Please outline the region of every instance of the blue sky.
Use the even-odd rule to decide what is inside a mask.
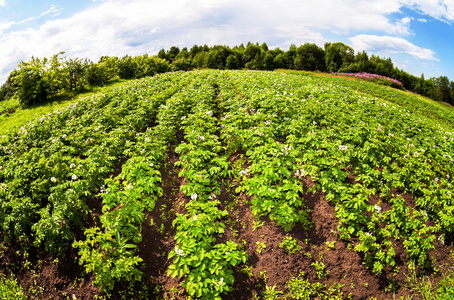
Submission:
[[[232,46],[250,42],[266,42],[271,49],[277,47],[286,51],[291,44],[301,45],[306,42],[315,43],[322,47],[327,42],[343,42],[353,47],[356,52],[363,51],[383,57],[391,57],[396,66],[419,77],[424,72],[425,78],[445,76],[454,82],[454,0],[304,0],[218,0],[214,1],[192,0],[0,0],[0,83],[4,81],[9,73],[22,61],[27,61],[32,57],[48,57],[65,50],[65,57],[88,58],[96,62],[103,55],[122,56],[126,55],[155,54],[162,48],[168,49],[173,45],[180,47],[206,44],[210,45],[219,44]]]

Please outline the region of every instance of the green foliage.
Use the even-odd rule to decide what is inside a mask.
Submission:
[[[262,292],[264,299],[269,300],[274,300],[279,298],[279,294],[283,294],[283,292],[281,291],[276,290],[276,285],[272,286],[270,286],[266,285],[266,287],[265,291]]]
[[[86,68],[85,72],[84,73],[84,78],[89,85],[92,86],[103,86],[107,84],[109,80],[109,73],[108,69],[105,65],[101,64],[90,63]]]
[[[301,272],[298,277],[292,277],[286,284],[286,286],[289,291],[290,297],[299,300],[308,300],[315,296],[318,296],[319,292],[324,286],[319,282],[312,284],[306,279],[304,279],[304,272]]]
[[[267,217],[287,231],[300,226],[307,231],[312,228],[311,214],[307,206],[307,193],[319,189],[334,207],[339,223],[336,233],[364,258],[363,262],[373,273],[380,274],[387,268],[395,268],[395,244],[401,243],[411,263],[425,271],[437,269],[436,262],[429,254],[436,246],[441,247],[454,230],[451,180],[453,173],[454,142],[450,111],[429,106],[424,102],[394,90],[387,101],[376,97],[383,87],[368,85],[373,91],[368,95],[343,84],[342,80],[264,72],[226,71],[207,70],[161,74],[117,86],[73,103],[69,107],[53,111],[8,133],[0,141],[0,225],[5,239],[19,239],[24,246],[33,249],[41,248],[62,256],[71,244],[79,251],[81,265],[95,278],[94,282],[107,294],[121,281],[131,284],[142,279],[142,260],[136,247],[142,241],[142,228],[148,212],[153,210],[157,198],[162,196],[160,167],[166,162],[169,149],[173,146],[179,160],[175,164],[184,180],[181,191],[185,196],[184,207],[172,222],[176,231],[173,248],[168,254],[170,261],[167,273],[180,279],[191,298],[218,299],[233,289],[235,268],[248,261],[243,246],[233,241],[221,241],[229,215],[218,198],[232,182],[249,197],[254,217]],[[339,297],[340,287],[311,284],[301,276],[288,281],[288,288],[295,299]],[[102,213],[93,227],[83,228],[91,214],[87,202],[94,197],[102,202]],[[291,252],[300,252],[301,248],[294,239],[286,236],[280,246]],[[312,263],[320,278],[326,278],[328,271],[321,260]],[[142,57],[132,61],[146,65],[152,60],[158,66],[162,59]],[[414,197],[415,207],[408,207],[401,195],[411,193]],[[232,168],[232,153],[241,153],[241,160]],[[107,71],[115,60],[103,59],[102,63]],[[76,232],[84,231],[85,236],[74,242]],[[427,119],[425,112],[438,116],[437,120]],[[225,55],[223,47],[218,47],[216,55]],[[309,181],[315,183],[308,191],[304,187]],[[258,241],[257,247],[263,251],[265,243]],[[397,282],[392,280],[389,289],[395,289]],[[251,56],[257,47],[249,44]],[[271,298],[275,294],[272,287],[268,287]],[[145,66],[139,74],[148,74]],[[450,280],[445,285],[448,293]]]
[[[453,274],[454,273],[450,272],[446,275],[444,273],[443,279],[438,283],[436,291],[437,297],[437,299],[447,300],[449,299],[453,299],[454,297],[454,279]]]
[[[22,106],[28,106],[35,104],[43,103],[55,98],[56,95],[66,92],[70,92],[74,91],[79,92],[84,90],[89,87],[98,86],[103,86],[118,76],[123,79],[140,78],[170,71],[170,66],[166,61],[156,57],[145,55],[134,57],[126,56],[121,59],[114,57],[102,57],[99,63],[93,63],[86,59],[72,58],[65,61],[60,56],[65,52],[61,52],[50,59],[46,58],[41,59],[32,57],[30,62],[21,62],[16,70],[11,73],[8,81],[4,84],[0,90],[0,100],[9,99],[13,94],[17,95],[19,102]]]
[[[86,70],[90,66],[87,59],[83,60],[78,58],[75,59],[70,59],[65,62],[66,68],[67,73],[68,71],[69,85],[69,90],[75,90],[77,91],[85,89],[84,82],[84,77]],[[88,81],[91,85],[90,79],[92,80],[93,75],[89,75],[87,79],[89,79]]]
[[[16,278],[5,278],[2,273],[1,275],[0,273],[0,298],[6,300],[24,300],[28,298],[23,294],[22,288],[18,285]]]
[[[316,269],[317,277],[320,279],[324,279],[330,273],[329,270],[325,270],[325,264],[322,262],[315,261],[314,263],[311,263],[311,267],[312,266]]]
[[[42,59],[32,57],[31,62],[21,62],[19,65],[14,77],[12,79],[14,85],[17,86],[17,96],[21,105],[29,105],[46,101],[51,97],[63,90],[66,85],[66,79],[63,66],[62,59],[58,57],[62,53],[55,55],[50,61],[46,58]]]
[[[285,236],[283,240],[279,245],[280,248],[285,248],[290,254],[294,254],[299,253],[302,251],[302,247],[300,246],[296,240],[289,236]]]
[[[353,62],[354,58],[354,51],[351,47],[340,42],[330,44],[329,42],[325,47],[325,56],[326,66],[329,72],[338,72],[342,68],[346,67]]]
[[[256,243],[257,247],[256,252],[259,254],[261,254],[264,249],[266,249],[266,243],[264,242],[257,241]]]
[[[322,71],[326,71],[325,55],[325,51],[319,47],[315,44],[306,43],[297,48],[296,53],[296,57],[294,63],[295,69],[299,70],[316,71],[314,70]]]

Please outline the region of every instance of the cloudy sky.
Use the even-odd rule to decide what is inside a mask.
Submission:
[[[169,49],[172,45],[189,48],[196,44],[219,44],[232,46],[250,42],[267,43],[270,48],[278,47],[286,51],[291,44],[300,45],[308,41],[323,47],[325,42],[344,42],[358,51],[364,51],[384,57],[391,57],[396,66],[418,76],[424,73],[425,77],[447,76],[454,82],[454,0],[283,0],[277,1],[263,0],[53,0],[0,0],[0,85],[20,61],[27,61],[32,57],[49,57],[64,50],[66,57],[88,58],[96,62],[103,55],[122,56],[126,55],[155,54],[162,48]]]

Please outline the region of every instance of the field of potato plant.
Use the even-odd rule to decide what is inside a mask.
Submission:
[[[20,244],[16,257],[22,265],[3,264],[0,268],[6,276],[18,276],[19,270],[31,269],[33,253],[42,252],[57,260],[72,251],[76,253],[74,264],[82,266],[82,276],[100,290],[99,297],[116,298],[122,288],[137,297],[148,272],[139,247],[143,242],[143,230],[152,228],[166,239],[166,247],[159,255],[163,270],[159,277],[149,279],[155,287],[147,292],[150,299],[245,299],[249,296],[262,299],[390,299],[397,296],[417,299],[419,293],[404,279],[414,274],[413,287],[423,275],[433,279],[432,293],[454,294],[454,289],[436,284],[442,278],[447,279],[451,267],[440,264],[449,260],[454,238],[454,218],[451,183],[454,170],[454,137],[453,110],[437,108],[435,104],[413,103],[417,98],[399,91],[387,100],[342,84],[334,78],[321,78],[271,72],[205,70],[162,74],[128,83],[76,102],[27,124],[0,139],[0,226],[3,240],[1,256],[12,242]],[[335,269],[322,257],[340,250],[353,257],[375,283],[365,282],[361,293],[346,273],[335,277]],[[317,225],[311,210],[313,194],[319,194],[332,210],[336,221],[329,240],[320,238],[316,244],[298,237],[317,233],[324,225]],[[163,171],[176,169],[173,181],[180,196],[174,203],[166,202],[172,225],[166,229],[159,218],[150,218],[164,192]],[[272,278],[269,271],[253,272],[263,256],[262,251],[276,259],[297,257],[292,273],[285,265],[276,265],[280,274]],[[266,234],[253,243],[237,229],[251,227],[257,231],[270,226],[279,232],[281,248],[272,248]],[[250,224],[234,227],[240,207],[251,215]],[[313,277],[304,275],[303,261],[314,271]],[[256,285],[244,286],[244,278],[255,278]],[[169,152],[177,159],[169,168]],[[172,288],[162,282],[172,279],[175,284]],[[101,207],[96,213],[94,202]]]

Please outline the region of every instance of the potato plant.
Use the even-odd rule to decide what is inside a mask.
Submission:
[[[238,182],[235,192],[249,195],[252,214],[264,221],[267,217],[285,230],[312,230],[311,213],[306,193],[320,191],[334,208],[339,222],[336,233],[362,255],[364,263],[372,273],[379,274],[396,267],[396,246],[401,244],[412,264],[427,271],[436,268],[430,254],[432,250],[451,242],[454,220],[452,197],[452,178],[454,170],[454,128],[451,111],[419,102],[405,94],[368,83],[345,83],[344,79],[299,76],[269,72],[204,70],[163,74],[130,82],[76,102],[65,109],[60,109],[26,124],[0,139],[0,228],[6,240],[17,239],[30,248],[48,251],[55,255],[64,255],[69,246],[75,247],[79,254],[78,260],[88,273],[94,273],[94,283],[108,295],[119,281],[131,283],[142,280],[142,260],[137,249],[141,241],[147,213],[155,209],[156,200],[163,196],[162,167],[170,150],[177,154],[176,166],[185,183],[180,188],[185,197],[182,209],[172,222],[176,231],[169,257],[168,275],[181,279],[181,284],[191,298],[218,299],[234,289],[234,269],[248,259],[242,245],[232,240],[221,242],[228,214],[218,199],[225,187]],[[88,200],[102,202],[102,214],[93,221]],[[232,167],[231,157],[242,154],[241,169]],[[76,232],[84,233],[76,241]],[[308,182],[316,183],[308,189]]]

